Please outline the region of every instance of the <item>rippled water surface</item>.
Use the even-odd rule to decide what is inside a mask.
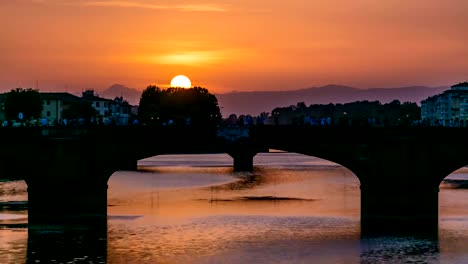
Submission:
[[[257,155],[255,159],[256,168],[253,173],[233,173],[231,167],[232,161],[230,157],[222,154],[208,155],[169,155],[153,157],[139,162],[140,172],[117,171],[109,180],[107,233],[87,239],[87,235],[79,232],[69,238],[59,233],[40,230],[27,230],[26,185],[22,182],[0,182],[0,202],[3,209],[0,213],[0,263],[175,263],[430,263],[468,263],[468,192],[464,185],[468,178],[468,169],[461,169],[450,176],[450,180],[442,184],[440,195],[440,227],[438,240],[408,237],[387,237],[361,238],[359,221],[360,211],[359,181],[349,170],[330,162],[297,154],[277,152]]]

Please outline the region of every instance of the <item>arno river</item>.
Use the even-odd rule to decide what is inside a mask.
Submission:
[[[78,231],[69,238],[58,231],[27,230],[26,185],[22,181],[0,182],[0,202],[4,210],[0,212],[0,263],[281,263],[468,263],[468,190],[463,188],[464,181],[445,182],[441,185],[439,213],[439,235],[435,240],[415,237],[382,237],[362,238],[360,231],[360,200],[359,181],[350,171],[336,164],[316,158],[290,153],[277,153],[257,154],[254,173],[232,173],[232,159],[225,154],[207,155],[170,155],[154,157],[140,161],[141,172],[117,172],[109,179],[108,200],[108,220],[107,233],[89,240]],[[468,180],[468,168],[463,168],[450,175],[448,179]]]

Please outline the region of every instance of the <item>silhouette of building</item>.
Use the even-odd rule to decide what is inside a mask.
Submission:
[[[114,100],[100,97],[94,93],[94,90],[87,90],[82,93],[82,99],[90,103],[93,108],[97,111],[97,117],[102,119],[105,124],[128,125],[133,113],[131,105],[122,97],[116,97]]]
[[[429,97],[421,102],[421,114],[423,122],[431,126],[460,126],[464,127],[468,126],[468,81],[451,86],[450,90],[445,91],[441,94]]]
[[[132,115],[132,107],[128,102],[123,99],[123,97],[116,97],[113,101],[111,106],[111,110],[112,116],[114,119],[117,125],[127,125],[130,123],[130,119]]]
[[[56,123],[61,123],[63,119],[63,110],[67,108],[70,103],[82,101],[80,97],[64,92],[51,92],[49,93],[40,93],[41,101],[42,99],[43,105],[42,118],[46,119],[49,125]]]
[[[136,116],[137,108],[139,107],[131,105],[121,97],[117,97],[113,100],[100,97],[95,94],[93,90],[88,90],[82,93],[82,97],[76,96],[72,94],[64,92],[51,92],[39,93],[43,104],[43,108],[40,119],[42,125],[55,125],[63,123],[63,111],[67,109],[72,102],[88,102],[97,112],[97,118],[101,118],[105,124],[109,124],[113,123],[119,125],[128,125],[132,116]],[[5,104],[7,93],[0,94],[0,127],[6,119],[5,114]],[[30,121],[35,124],[37,120]]]
[[[111,115],[113,100],[104,98],[97,96],[94,92],[94,90],[87,90],[82,93],[82,98],[87,101],[90,102],[92,107],[96,110],[99,117],[108,117]]]
[[[3,121],[7,118],[5,118],[5,108],[6,94],[4,93],[2,94],[0,94],[0,122],[1,120],[3,125]]]
[[[59,123],[63,120],[63,110],[67,108],[70,103],[83,100],[79,97],[65,92],[48,92],[44,93],[40,93],[40,97],[42,101],[43,107],[40,119],[43,119],[45,123],[49,125],[53,125]],[[0,121],[6,121],[5,112],[5,102],[7,97],[7,93],[2,93],[4,94],[0,94]],[[38,120],[31,120],[32,124]]]

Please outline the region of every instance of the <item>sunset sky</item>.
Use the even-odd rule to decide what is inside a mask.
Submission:
[[[78,91],[88,88],[100,90],[117,83],[142,90],[150,83],[165,87],[175,75],[183,74],[189,77],[194,85],[205,87],[216,93],[238,91],[298,89],[329,84],[338,84],[362,87],[392,87],[412,85],[440,86],[454,84],[468,79],[468,1],[464,0],[287,0],[206,0],[202,1],[162,0],[0,0],[0,92],[17,87],[35,87],[38,80],[40,90],[47,91],[63,90]]]

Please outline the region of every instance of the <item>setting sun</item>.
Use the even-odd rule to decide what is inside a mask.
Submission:
[[[171,87],[189,88],[191,88],[191,82],[189,78],[183,75],[177,75],[179,76],[175,76],[171,81]]]

